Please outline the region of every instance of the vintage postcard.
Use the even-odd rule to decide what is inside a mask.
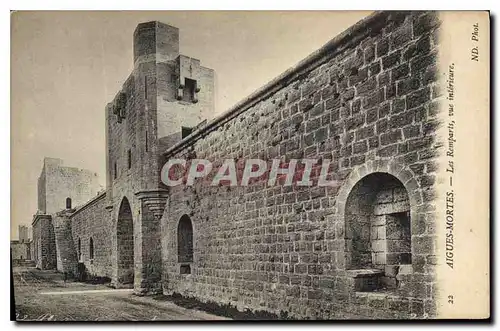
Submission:
[[[11,267],[16,321],[54,321],[285,320],[490,319],[489,169],[490,159],[490,17],[488,11],[266,11],[37,12],[19,11],[11,14],[11,80],[12,172]]]

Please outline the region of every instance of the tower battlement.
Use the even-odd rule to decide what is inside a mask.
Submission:
[[[175,27],[156,21],[149,21],[151,22],[140,23],[136,28],[134,32],[134,63],[138,62],[147,62],[151,61],[162,62],[175,60],[179,55],[179,29]]]

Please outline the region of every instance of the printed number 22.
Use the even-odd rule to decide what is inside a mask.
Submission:
[[[454,299],[453,295],[449,295],[448,298],[448,303],[450,304],[454,304]]]

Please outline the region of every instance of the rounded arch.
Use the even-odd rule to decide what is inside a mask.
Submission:
[[[343,219],[346,200],[353,187],[364,177],[372,173],[385,173],[394,177],[400,181],[409,193],[409,198],[412,211],[415,210],[415,207],[421,204],[422,200],[420,193],[420,188],[412,171],[408,170],[401,164],[393,160],[378,160],[376,161],[369,161],[366,163],[353,169],[339,190],[337,196],[336,209],[335,214]]]
[[[122,285],[128,285],[133,286],[134,278],[134,226],[131,207],[128,199],[124,197],[121,202],[120,207],[118,212],[116,234],[117,232],[117,261],[118,283]]]
[[[352,267],[356,269],[369,268],[383,268],[387,265],[411,264],[410,202],[407,191],[401,182],[393,176],[386,173],[376,172],[363,177],[352,189],[346,201],[344,216],[346,230],[345,235],[346,244],[351,255],[350,261]]]
[[[347,269],[359,269],[411,263],[411,236],[415,222],[410,221],[416,219],[417,208],[422,202],[420,194],[420,188],[412,172],[393,160],[385,161],[378,160],[369,162],[352,170],[346,179],[337,196],[335,210],[336,219],[343,228],[345,243],[345,265]],[[396,201],[389,201],[394,195],[396,194]]]
[[[189,263],[193,262],[193,225],[190,217],[185,213],[179,220],[177,228],[177,244],[178,262],[183,263]]]

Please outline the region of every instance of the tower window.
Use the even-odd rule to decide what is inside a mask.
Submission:
[[[113,106],[113,113],[118,116],[117,117],[118,122],[121,123],[122,119],[126,118],[125,117],[127,101],[127,96],[124,92],[120,92],[117,97]]]
[[[145,151],[148,152],[148,146],[149,148],[148,143],[148,133],[146,130],[145,135]]]
[[[147,99],[148,93],[148,85],[147,85],[148,83],[147,76],[144,76],[144,98]]]
[[[131,155],[131,150],[129,149],[127,153],[128,165],[128,169],[130,169],[132,164]]]
[[[66,200],[66,209],[71,209],[72,203],[72,202],[71,198],[67,197]]]
[[[117,179],[117,165],[115,161],[114,164],[114,179]]]
[[[185,84],[183,96],[183,101],[190,102],[195,102],[195,98],[196,80],[185,78]]]

